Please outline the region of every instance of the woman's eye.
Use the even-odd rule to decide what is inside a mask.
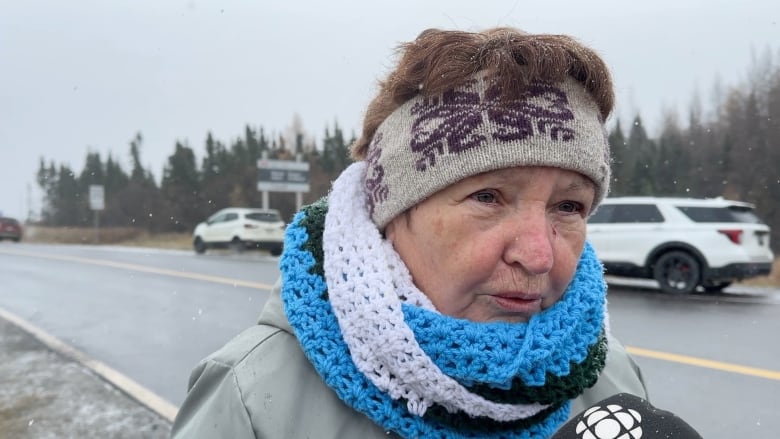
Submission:
[[[473,195],[475,199],[479,202],[484,203],[492,203],[496,202],[496,197],[494,193],[486,191],[480,191],[482,192],[478,192]]]
[[[566,201],[559,204],[559,210],[564,212],[567,213],[576,213],[581,211],[582,209],[582,204],[571,201]]]

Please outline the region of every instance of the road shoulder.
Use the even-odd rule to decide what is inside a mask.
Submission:
[[[127,438],[167,438],[170,434],[170,422],[116,387],[78,361],[52,349],[35,336],[8,320],[6,316],[0,315],[0,430],[2,436],[22,439],[31,438],[96,437]]]

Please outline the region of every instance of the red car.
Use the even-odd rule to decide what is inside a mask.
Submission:
[[[0,217],[0,242],[4,239],[9,239],[17,242],[21,240],[23,233],[21,224],[17,220],[13,218],[5,217]]]

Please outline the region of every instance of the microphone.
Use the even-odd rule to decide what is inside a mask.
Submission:
[[[619,393],[598,402],[594,405],[573,417],[554,434],[550,439],[688,439],[702,439],[701,435],[682,419],[670,412],[656,408],[644,399],[627,393]]]

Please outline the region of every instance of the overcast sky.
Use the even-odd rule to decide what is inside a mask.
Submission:
[[[186,141],[201,158],[207,132],[226,143],[242,135],[244,126],[264,127],[267,132],[280,133],[290,126],[295,113],[300,115],[305,129],[318,140],[335,119],[349,133],[359,131],[361,116],[377,85],[393,61],[394,47],[430,27],[475,31],[505,24],[532,32],[561,33],[575,36],[601,53],[612,69],[618,98],[617,116],[627,120],[639,111],[652,134],[657,128],[663,109],[676,108],[684,114],[696,89],[707,108],[716,77],[727,87],[744,81],[753,56],[780,50],[780,7],[776,0],[544,1],[404,0],[382,1],[350,0],[313,1],[87,0],[0,0],[0,213],[23,218],[41,204],[35,176],[41,156],[81,172],[87,151],[99,151],[104,161],[110,152],[129,173],[129,142],[138,130],[143,134],[142,161],[158,179],[176,140]]]

